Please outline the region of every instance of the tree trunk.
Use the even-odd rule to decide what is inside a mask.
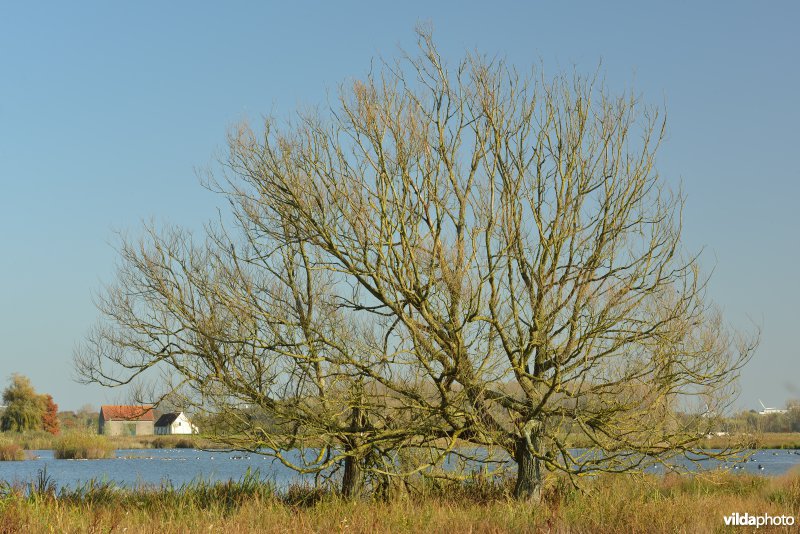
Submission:
[[[518,500],[538,501],[541,495],[542,477],[540,461],[535,455],[541,451],[541,423],[535,422],[528,422],[523,429],[523,435],[517,439],[515,454],[515,460],[518,466],[517,478],[513,496]]]
[[[349,454],[345,457],[344,464],[344,472],[342,481],[341,494],[346,499],[353,499],[359,497],[363,491],[364,481],[364,473],[361,465],[364,460],[363,456],[360,456],[355,453],[359,444],[357,437],[353,436],[347,439],[345,446],[345,451]],[[351,430],[354,434],[362,428],[366,421],[362,410],[360,406],[354,406],[351,410]]]
[[[359,458],[352,456],[346,456],[344,463],[344,473],[342,481],[341,494],[346,499],[350,499],[357,498],[362,493],[363,487],[363,472],[359,463]]]

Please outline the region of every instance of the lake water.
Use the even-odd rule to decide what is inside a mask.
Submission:
[[[89,480],[112,481],[122,486],[155,485],[168,481],[177,486],[199,480],[212,481],[238,480],[249,470],[258,472],[262,479],[272,481],[279,487],[284,487],[293,482],[301,481],[302,477],[272,458],[260,455],[237,452],[207,451],[188,449],[121,449],[116,451],[116,457],[111,459],[83,460],[56,460],[51,450],[29,451],[37,458],[22,461],[0,462],[0,479],[9,482],[24,482],[34,480],[40,470],[46,467],[47,473],[58,486],[74,487]]]
[[[238,480],[250,469],[258,472],[262,479],[272,481],[279,487],[284,487],[293,482],[301,481],[302,477],[270,457],[237,452],[205,451],[189,449],[134,449],[116,451],[116,458],[100,460],[55,460],[52,451],[30,451],[37,459],[14,462],[0,462],[0,480],[8,482],[27,482],[35,479],[39,471],[46,467],[47,473],[56,483],[58,487],[72,487],[92,479],[100,481],[112,481],[122,486],[155,485],[168,481],[177,486],[199,480],[214,481]],[[702,465],[711,469],[722,467],[733,469],[736,465],[734,472],[761,474],[771,476],[783,474],[800,464],[800,450],[753,450],[749,460],[738,464],[709,461]],[[650,472],[659,473],[662,468],[653,468]]]

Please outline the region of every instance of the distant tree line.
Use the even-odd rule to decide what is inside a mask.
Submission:
[[[65,430],[81,430],[96,429],[98,424],[99,413],[91,404],[86,404],[76,411],[63,411],[58,413],[58,417],[61,428]]]
[[[768,433],[783,432],[800,432],[800,401],[791,401],[787,403],[787,411],[784,413],[771,413],[762,415],[755,410],[742,411],[727,419],[725,423],[729,432],[764,432]]]

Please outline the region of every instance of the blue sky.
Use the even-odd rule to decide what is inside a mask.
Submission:
[[[0,5],[0,381],[15,371],[28,375],[38,390],[51,393],[64,409],[119,400],[123,394],[72,382],[71,351],[97,317],[91,297],[113,274],[115,230],[135,232],[143,219],[197,226],[213,215],[221,200],[199,186],[194,169],[209,165],[223,148],[226,131],[234,122],[267,114],[289,115],[295,108],[323,103],[340,82],[364,75],[373,56],[394,57],[400,46],[413,50],[415,23],[430,21],[441,52],[455,62],[467,49],[502,55],[523,68],[540,61],[550,73],[571,68],[591,72],[601,60],[608,85],[615,89],[634,89],[650,102],[668,108],[668,136],[657,161],[660,172],[673,185],[681,184],[687,196],[683,241],[690,250],[704,249],[702,265],[713,274],[710,293],[733,325],[762,329],[761,348],[742,374],[740,406],[781,405],[787,398],[800,398],[800,354],[795,333],[800,320],[798,211],[800,95],[800,9],[795,2],[658,3],[576,2],[481,2],[386,2],[273,3],[269,2],[142,2],[113,6],[110,2],[26,3]]]

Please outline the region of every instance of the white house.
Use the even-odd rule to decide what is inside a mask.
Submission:
[[[184,412],[173,413],[164,414],[156,421],[154,430],[156,435],[196,434],[199,432],[198,428],[190,422]]]

